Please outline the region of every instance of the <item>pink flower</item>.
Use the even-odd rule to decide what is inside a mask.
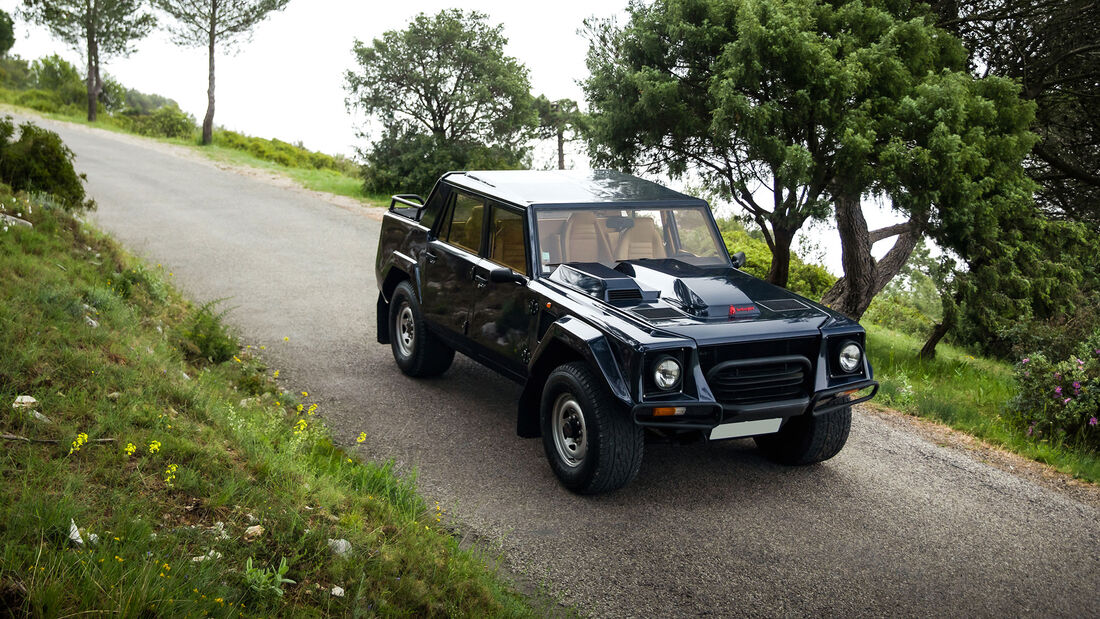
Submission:
[[[1023,364],[1027,364],[1030,360],[1030,358],[1024,358],[1022,361]],[[1097,354],[1100,354],[1100,351],[1097,351]]]
[[[1027,431],[1027,435],[1030,436],[1033,434],[1035,423],[1033,423],[1028,427]]]
[[[1096,426],[1098,423],[1098,419],[1095,417],[1091,417],[1088,422],[1090,426]]]
[[[1059,386],[1054,390],[1055,394],[1061,395],[1062,391],[1062,387],[1060,386]]]
[[[1065,398],[1063,401],[1063,405],[1064,405],[1068,404],[1071,400],[1071,398]]]
[[[1085,363],[1084,361],[1078,358],[1076,358],[1076,360],[1079,366],[1083,366]]]

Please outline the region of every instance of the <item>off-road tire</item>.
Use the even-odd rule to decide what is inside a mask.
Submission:
[[[396,363],[406,375],[414,377],[428,377],[440,375],[448,369],[453,361],[455,351],[428,330],[418,301],[412,286],[407,280],[397,286],[392,296],[389,308],[389,332],[391,347]],[[404,321],[406,328],[411,327],[411,338],[405,338],[401,328]]]
[[[547,378],[541,397],[540,418],[544,447],[552,470],[565,487],[580,494],[597,494],[609,492],[622,487],[634,479],[640,468],[644,450],[644,429],[633,423],[628,412],[615,404],[602,381],[582,361],[560,365]],[[570,397],[582,416],[586,441],[586,454],[571,466],[559,452],[559,447],[555,444],[554,427],[555,404]]]
[[[771,460],[786,465],[808,465],[828,460],[841,451],[849,435],[851,424],[851,406],[845,407],[816,416],[805,415],[789,419],[778,433],[758,436],[754,439],[759,449]]]

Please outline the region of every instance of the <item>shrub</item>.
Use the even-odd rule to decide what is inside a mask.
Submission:
[[[74,155],[56,133],[39,127],[29,122],[19,125],[20,134],[17,140],[11,141],[15,131],[12,117],[0,118],[0,179],[16,191],[40,192],[51,194],[68,210],[94,207],[94,202],[85,202],[84,175],[76,174],[72,163]]]
[[[54,54],[34,61],[30,64],[30,74],[33,85],[35,89],[50,91],[56,94],[64,105],[87,105],[87,87],[82,78],[79,70],[58,55]]]
[[[37,89],[33,89],[18,93],[15,98],[15,104],[47,113],[57,113],[66,105],[55,92]]]
[[[222,300],[216,300],[207,303],[197,309],[179,330],[178,344],[183,353],[193,361],[205,361],[216,364],[230,360],[240,349],[238,342],[223,323],[223,319],[227,311],[215,314],[214,307]]]
[[[135,113],[137,111],[129,111],[121,117],[123,126],[134,133],[155,137],[179,138],[183,139],[192,137],[196,129],[196,121],[194,117],[182,111],[176,105],[166,105],[156,109],[149,114]]]
[[[345,157],[329,155],[309,150],[300,144],[292,144],[276,139],[267,139],[254,137],[227,130],[220,130],[214,133],[214,141],[217,145],[247,152],[260,159],[289,167],[305,169],[328,169],[354,176],[358,172],[359,166]]]
[[[1016,375],[1019,385],[1019,394],[1012,404],[1014,421],[1027,429],[1028,434],[1036,440],[1045,440],[1058,444],[1069,443],[1100,451],[1100,330],[1098,330],[1067,359],[1055,363],[1041,353],[1023,358],[1017,367]]]
[[[934,320],[911,303],[904,297],[895,294],[877,295],[861,319],[864,324],[870,323],[918,337],[925,338],[930,334],[934,326]]]
[[[30,66],[28,62],[17,56],[0,57],[0,86],[11,89],[22,90],[31,86],[31,79]]]

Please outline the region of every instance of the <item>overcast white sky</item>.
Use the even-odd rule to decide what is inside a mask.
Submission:
[[[355,67],[351,51],[354,39],[371,40],[387,30],[404,28],[417,12],[433,13],[456,5],[488,14],[491,23],[502,23],[509,42],[505,52],[527,65],[534,94],[584,101],[578,81],[587,75],[584,59],[588,44],[578,32],[585,17],[623,16],[627,0],[560,0],[540,4],[514,0],[487,0],[457,3],[453,0],[414,0],[407,2],[369,2],[349,0],[292,0],[284,11],[274,14],[256,28],[251,42],[238,46],[236,53],[220,53],[216,59],[216,125],[252,135],[302,143],[310,149],[351,155],[364,142],[356,136],[356,122],[344,108],[344,72]],[[129,57],[105,59],[104,71],[130,88],[170,97],[201,121],[206,109],[207,57],[205,48],[181,48],[172,44],[167,33],[158,30],[137,45],[137,51]],[[29,60],[57,52],[83,69],[82,55],[52,38],[48,31],[16,19],[16,42],[11,52]],[[820,249],[817,255],[833,273],[841,273],[839,239],[832,225],[818,225],[801,244]],[[898,221],[886,209],[867,203],[864,208],[872,229]],[[551,167],[553,154],[544,146],[534,152],[533,167]],[[20,0],[0,0],[0,7],[14,16]],[[588,167],[584,156],[573,156],[570,162],[578,167]],[[876,245],[878,255],[889,249],[889,242]]]

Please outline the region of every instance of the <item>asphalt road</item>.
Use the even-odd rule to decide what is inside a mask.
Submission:
[[[766,462],[746,440],[688,447],[648,446],[640,475],[632,485],[607,497],[577,497],[557,486],[538,441],[515,437],[514,410],[519,388],[462,357],[441,379],[417,381],[400,374],[388,348],[374,342],[374,260],[379,221],[361,209],[336,206],[314,195],[229,171],[170,147],[80,127],[40,121],[60,133],[73,150],[99,208],[92,218],[138,253],[172,271],[174,281],[198,301],[227,297],[231,320],[253,345],[266,344],[266,356],[289,386],[308,390],[337,437],[346,443],[365,430],[364,456],[397,460],[403,470],[417,469],[422,492],[448,507],[462,533],[500,545],[508,567],[569,605],[593,616],[749,615],[1100,616],[1100,509],[979,461],[962,450],[938,446],[900,425],[857,410],[849,443],[839,457],[813,468],[785,468]]]

